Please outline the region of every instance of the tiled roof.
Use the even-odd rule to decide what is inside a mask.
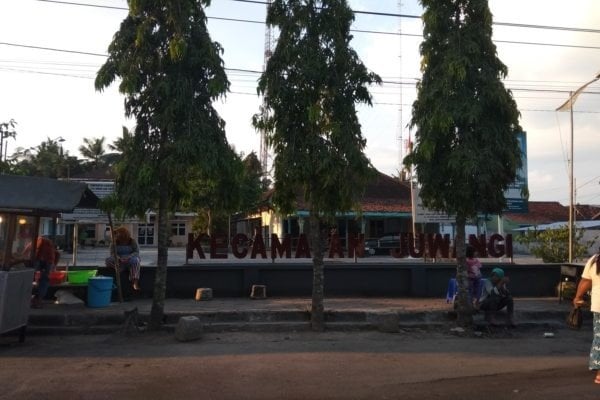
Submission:
[[[411,212],[411,195],[410,184],[407,182],[400,182],[397,178],[393,178],[376,170],[376,177],[365,187],[365,193],[361,201],[361,208],[363,212],[386,212],[390,213],[395,212]],[[300,192],[297,197],[297,206],[298,210],[306,210],[307,208]],[[263,194],[263,200],[271,200],[274,193],[273,188]]]
[[[363,212],[411,212],[411,191],[409,182],[400,182],[397,178],[393,178],[378,171],[375,179],[367,185],[364,196],[361,201]]]
[[[576,220],[596,220],[600,219],[600,207],[591,205],[582,205],[578,204],[575,206],[576,216],[575,214]]]
[[[518,224],[544,224],[568,220],[569,216],[568,207],[562,205],[558,202],[541,202],[529,201],[528,206],[529,212],[521,214],[519,213],[508,213],[504,215],[506,219]]]
[[[109,180],[113,181],[117,178],[114,169],[111,167],[100,167],[89,171],[87,171],[79,174],[73,175],[69,178],[72,180],[89,181],[104,180]]]

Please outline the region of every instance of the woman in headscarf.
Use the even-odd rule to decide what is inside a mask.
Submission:
[[[115,229],[114,236],[114,241],[110,247],[111,256],[106,259],[106,266],[108,267],[115,268],[115,260],[112,255],[116,253],[119,264],[119,271],[129,271],[129,279],[132,284],[134,290],[140,290],[139,282],[141,261],[139,255],[139,247],[137,241],[133,238],[131,236],[127,228],[122,226]]]

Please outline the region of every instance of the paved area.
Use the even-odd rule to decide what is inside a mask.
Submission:
[[[416,331],[395,333],[365,332],[206,333],[197,341],[179,342],[168,332],[130,336],[120,334],[65,336],[31,336],[22,345],[14,341],[0,344],[1,400],[74,399],[111,399],[296,400],[314,399],[347,400],[401,399],[405,400],[483,398],[487,400],[526,400],[598,399],[599,385],[593,385],[593,374],[587,370],[587,358],[591,341],[591,331],[560,330],[553,339],[545,338],[542,331],[510,331],[475,338],[449,332],[445,333]]]

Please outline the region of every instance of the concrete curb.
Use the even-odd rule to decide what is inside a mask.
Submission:
[[[265,332],[304,331],[310,330],[310,312],[301,310],[245,311],[166,311],[164,329],[172,332],[181,316],[195,316],[204,324],[205,332],[223,332],[232,331]],[[399,312],[389,311],[342,310],[344,311],[329,310],[325,312],[326,329],[337,331],[352,331],[379,330],[383,319],[391,313],[398,314],[399,329],[426,329],[448,327],[453,327],[456,316],[456,312],[445,310]],[[120,332],[125,322],[124,313],[120,310],[93,312],[86,312],[86,309],[80,309],[73,312],[49,312],[30,315],[27,331],[29,334],[50,335],[101,334]],[[515,312],[515,317],[519,330],[536,328],[555,329],[565,328],[566,313],[562,310],[548,311],[529,311]],[[483,321],[483,316],[480,312],[474,316],[474,326],[479,329],[483,329],[488,325]],[[149,320],[149,312],[139,311],[139,319],[143,325]],[[583,320],[591,327],[591,313],[586,313]]]

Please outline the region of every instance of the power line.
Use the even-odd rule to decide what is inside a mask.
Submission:
[[[567,31],[589,33],[600,33],[600,29],[582,28],[545,25],[528,24],[524,23],[500,22],[496,21],[491,23],[494,25],[523,28]],[[87,3],[71,2],[55,0],[37,0],[35,1],[51,3],[78,6],[82,6],[121,10],[130,10],[126,7],[109,6]],[[353,10],[354,14],[359,14],[380,16],[413,19],[421,19],[420,15],[414,15],[395,13],[358,10]],[[264,23],[264,21],[257,21],[237,19],[230,19],[222,17],[206,17],[209,18],[252,23]],[[268,2],[253,0],[229,0],[239,2],[266,5]],[[400,35],[400,33],[392,32],[379,32],[375,31],[369,32],[364,33],[374,33],[393,34]],[[539,44],[525,42],[519,44]],[[515,43],[510,41],[505,41],[505,43]],[[563,46],[572,47],[569,45],[561,45]],[[588,48],[586,45],[581,48]],[[597,47],[589,47],[594,49]]]
[[[3,45],[41,50],[74,54],[78,54],[102,57],[107,58],[107,54],[88,52],[74,50],[62,49],[47,47],[29,45],[4,42],[0,42],[0,45]],[[572,91],[565,89],[538,89],[519,87],[509,87],[508,89],[515,91],[535,92],[556,93],[560,93],[562,94],[569,93]],[[237,68],[224,68],[228,71],[258,74],[263,72],[259,70],[256,70]],[[416,82],[391,81],[385,80],[381,83],[392,85],[414,86]],[[600,94],[600,92],[585,91],[588,94]]]
[[[511,27],[528,28],[536,29],[557,30],[592,33],[600,33],[599,29],[564,27],[558,26],[540,25],[520,23],[500,22],[492,22],[493,25],[507,26]],[[421,19],[421,16],[386,12],[378,12],[358,10],[352,10],[356,14],[360,14],[381,16],[402,18],[415,19]],[[232,1],[247,3],[261,4],[265,5],[267,2],[254,0],[229,0]]]
[[[4,42],[0,42],[0,45],[3,45],[16,47],[29,48],[33,49],[50,51],[70,53],[73,54],[77,54],[94,56],[103,57],[105,58],[109,56],[106,54],[88,52],[72,50],[61,49],[46,47],[29,45],[10,43]],[[39,0],[37,1],[43,1]]]

